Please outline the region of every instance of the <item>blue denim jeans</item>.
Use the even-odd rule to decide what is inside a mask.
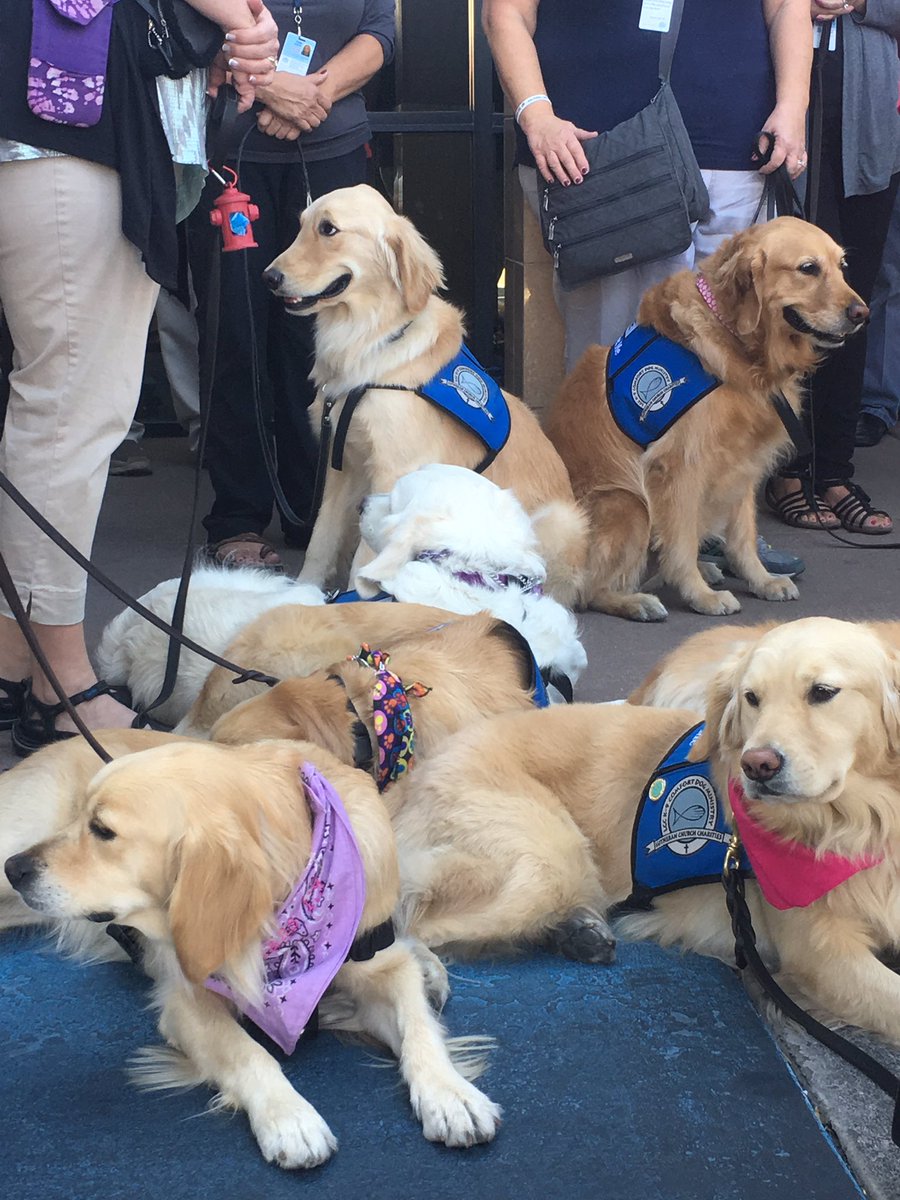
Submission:
[[[883,253],[881,267],[872,298],[861,409],[881,419],[890,428],[900,419],[900,284],[900,200],[894,206]]]

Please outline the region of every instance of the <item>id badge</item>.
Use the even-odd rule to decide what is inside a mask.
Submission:
[[[289,32],[286,36],[282,50],[276,66],[276,70],[304,76],[308,73],[317,42],[293,32]]]
[[[643,0],[639,20],[639,29],[664,33],[669,32],[673,7],[673,0]]]

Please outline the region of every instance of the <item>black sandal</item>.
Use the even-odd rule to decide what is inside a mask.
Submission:
[[[808,479],[792,476],[787,478],[798,482],[799,488],[780,497],[775,494],[773,479],[769,479],[766,484],[764,494],[765,502],[772,512],[787,526],[803,530],[820,530],[837,528],[841,523],[830,506],[812,492]],[[826,520],[828,515],[836,517],[832,524]]]
[[[0,731],[9,730],[23,714],[26,700],[30,687],[30,679],[15,681],[0,678],[0,703]]]
[[[860,485],[850,481],[841,481],[827,486],[846,488],[848,494],[835,503],[829,506],[845,530],[853,533],[874,536],[886,535],[893,532],[893,523],[889,513],[874,508],[871,503],[871,498]],[[891,524],[873,527],[865,523],[872,517],[886,517]]]
[[[44,747],[79,735],[76,731],[58,730],[55,725],[56,719],[66,711],[62,702],[44,703],[35,697],[29,685],[23,699],[21,712],[11,725],[12,748],[17,756],[25,757]],[[124,690],[115,687],[104,680],[99,680],[88,688],[69,697],[69,701],[74,707],[103,695],[110,695],[121,703],[124,699]]]

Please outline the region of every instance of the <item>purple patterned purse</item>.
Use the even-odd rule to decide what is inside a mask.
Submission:
[[[102,110],[113,6],[118,0],[32,0],[33,16],[31,52],[28,74],[28,106],[36,116],[53,123],[84,127],[94,126],[99,120]]]

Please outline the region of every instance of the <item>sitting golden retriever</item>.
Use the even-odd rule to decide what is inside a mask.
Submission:
[[[720,801],[729,815],[736,795],[754,839],[741,835],[753,866],[765,865],[766,896],[751,878],[747,892],[761,951],[790,988],[809,998],[818,1010],[900,1041],[900,979],[875,956],[900,944],[900,694],[900,655],[869,627],[813,617],[778,627],[718,667],[711,689],[706,726],[686,765],[708,754],[715,787],[705,805],[687,805],[679,835],[674,785],[668,793],[658,770],[668,751],[698,723],[692,712],[611,705],[580,705],[498,717],[461,732],[409,779],[403,791],[404,806],[394,819],[408,927],[432,947],[467,951],[498,942],[556,942],[564,952],[598,960],[605,936],[595,919],[632,894],[633,823],[643,793],[660,828],[671,830],[656,842],[635,841],[646,854],[691,865],[691,855],[718,842],[721,859],[727,840],[707,837]],[[648,911],[623,918],[625,936],[645,937],[731,960],[734,946],[722,886],[716,881],[657,896]],[[783,854],[776,867],[755,853],[758,842],[778,842]]]
[[[641,302],[638,322],[693,353],[714,380],[710,390],[644,449],[620,428],[607,403],[607,347],[590,347],[564,382],[547,418],[546,431],[568,467],[576,496],[590,516],[591,534],[583,597],[584,606],[636,620],[663,620],[667,611],[655,595],[638,592],[650,547],[658,549],[661,574],[697,612],[714,615],[738,612],[741,605],[729,591],[713,591],[697,564],[698,545],[707,535],[724,533],[731,566],[757,596],[771,600],[797,599],[798,591],[790,578],[770,576],[758,559],[755,490],[791,442],[772,400],[781,394],[796,417],[802,409],[801,383],[828,349],[839,345],[865,322],[869,310],[843,280],[843,251],[825,232],[798,219],[783,217],[735,235],[704,261],[699,272],[682,271],[650,289]],[[641,409],[636,427],[655,412],[665,424],[667,408],[685,380],[648,364],[644,384],[636,373],[625,398]]]
[[[290,313],[316,315],[316,351],[313,378],[319,390],[311,415],[318,426],[325,411],[336,439],[343,437],[342,418],[349,419],[348,393],[366,388],[347,428],[341,471],[329,462],[322,501],[299,580],[306,583],[344,585],[351,575],[351,561],[359,541],[357,507],[367,493],[388,493],[400,477],[421,466],[438,462],[476,468],[485,457],[485,445],[458,421],[416,393],[459,353],[463,337],[461,312],[436,294],[444,282],[440,261],[409,220],[399,216],[373,188],[363,185],[331,191],[304,211],[297,241],[271,264],[264,277]],[[507,394],[511,425],[508,441],[484,473],[502,488],[511,488],[534,521],[548,571],[547,592],[568,607],[574,606],[585,550],[586,523],[574,500],[566,470],[529,408]],[[471,396],[464,403],[479,407]]]
[[[414,733],[414,763],[429,756],[453,733],[468,724],[504,711],[526,711],[534,706],[534,664],[526,643],[513,628],[484,613],[452,619],[442,628],[394,642],[386,666],[405,686]],[[379,753],[385,738],[393,737],[393,731],[380,725],[373,692],[381,678],[361,656],[346,657],[332,667],[305,677],[287,679],[265,693],[240,703],[212,725],[211,740],[236,745],[269,738],[293,738],[317,743],[348,765],[381,767]]]
[[[167,744],[118,758],[95,773],[76,802],[72,820],[60,833],[6,860],[6,876],[25,902],[45,918],[127,923],[146,938],[145,963],[156,984],[160,1031],[177,1053],[147,1052],[144,1072],[153,1085],[185,1086],[205,1082],[218,1090],[217,1106],[245,1110],[264,1158],[286,1168],[312,1167],[328,1159],[337,1144],[322,1116],[288,1083],[275,1059],[235,1020],[235,1005],[289,1053],[326,987],[342,994],[336,1010],[323,1001],[322,1024],[371,1036],[394,1052],[427,1139],[462,1147],[494,1137],[499,1109],[457,1071],[426,995],[423,969],[441,969],[431,955],[405,940],[393,941],[387,926],[399,893],[396,858],[390,823],[372,780],[311,744],[272,741],[242,748],[172,740]],[[385,936],[363,949],[360,942],[374,930]],[[55,760],[66,761],[66,741]]]

